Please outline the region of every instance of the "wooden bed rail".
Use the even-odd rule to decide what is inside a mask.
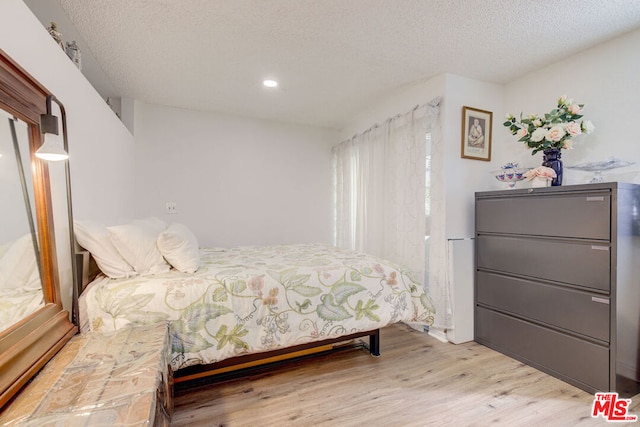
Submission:
[[[174,383],[178,384],[206,378],[209,381],[214,381],[218,378],[225,379],[246,374],[248,370],[253,370],[266,367],[277,363],[299,359],[313,355],[327,354],[348,348],[361,347],[367,348],[372,356],[380,356],[380,332],[377,330],[361,332],[330,339],[280,349],[271,351],[238,356],[223,360],[214,364],[193,366],[178,370],[174,374]],[[354,343],[353,340],[364,337],[369,337],[368,347],[364,342]]]

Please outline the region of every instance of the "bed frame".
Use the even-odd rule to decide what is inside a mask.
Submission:
[[[298,345],[265,352],[242,355],[226,359],[213,364],[192,366],[178,370],[174,374],[174,384],[186,383],[183,386],[206,379],[207,382],[243,375],[260,368],[265,368],[288,361],[298,360],[312,356],[324,355],[347,349],[364,348],[368,350],[372,356],[380,356],[380,329],[346,335],[336,338]],[[79,297],[100,271],[89,252],[77,246],[76,250],[77,282],[77,289],[74,289],[73,308],[73,321],[80,329],[79,309],[78,305]],[[368,344],[355,339],[368,337]]]
[[[379,329],[347,335],[336,338],[279,349],[271,351],[244,355],[229,358],[213,364],[192,366],[178,370],[174,374],[174,384],[189,383],[195,383],[204,379],[209,382],[242,376],[262,368],[270,368],[285,362],[304,359],[313,356],[321,356],[349,349],[364,348],[368,350],[372,356],[379,356]],[[369,336],[369,344],[355,339]]]

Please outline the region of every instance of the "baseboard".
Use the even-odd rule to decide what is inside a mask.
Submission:
[[[428,334],[442,342],[446,343],[449,342],[446,335],[446,331],[444,330],[438,329],[431,327],[429,330]]]

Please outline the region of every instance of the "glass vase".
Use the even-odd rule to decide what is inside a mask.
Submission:
[[[550,168],[554,170],[556,174],[556,178],[551,181],[551,186],[562,186],[563,170],[563,163],[561,159],[561,150],[557,148],[548,148],[543,151],[543,160],[542,165]]]

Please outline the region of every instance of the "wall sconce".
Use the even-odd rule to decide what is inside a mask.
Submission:
[[[36,151],[35,155],[43,160],[54,161],[59,161],[68,159],[68,148],[66,122],[66,116],[64,106],[52,95],[48,95],[46,99],[46,114],[41,114],[41,118],[40,123],[41,127],[41,131],[44,136],[44,144]],[[56,102],[60,108],[62,118],[63,134],[63,141],[60,140],[58,128],[58,117],[51,113],[52,101]]]

